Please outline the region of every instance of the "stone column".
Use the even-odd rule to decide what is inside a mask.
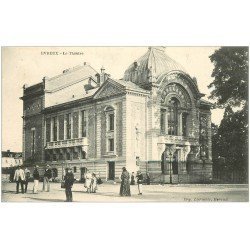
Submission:
[[[57,141],[59,141],[59,116],[56,116],[57,128]]]
[[[182,111],[178,111],[178,135],[181,136],[182,136]]]
[[[165,134],[168,134],[168,108],[166,108],[165,117]]]
[[[81,132],[82,122],[82,115],[81,110],[78,111],[78,115],[79,119],[78,117],[79,121],[78,134],[78,138],[81,138],[82,136]]]
[[[67,125],[66,127],[67,124],[66,119],[66,115],[64,115],[64,140],[68,139],[67,138],[66,136],[67,132]]]
[[[50,141],[53,141],[54,140],[53,135],[53,120],[51,116],[50,119]]]
[[[186,144],[182,149],[182,173],[186,174],[187,172],[186,163],[187,165],[187,157],[191,150],[190,143],[186,143]]]
[[[74,112],[70,113],[71,127],[71,135],[70,137],[72,140],[73,136],[73,127],[74,129],[73,122],[73,113]]]

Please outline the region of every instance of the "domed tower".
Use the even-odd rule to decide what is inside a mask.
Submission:
[[[169,183],[186,182],[198,182],[211,179],[212,170],[211,163],[212,158],[211,143],[211,104],[200,97],[205,96],[199,91],[196,79],[191,77],[181,65],[166,55],[164,47],[149,47],[147,52],[141,57],[133,62],[125,72],[123,80],[134,83],[142,89],[150,91],[146,101],[146,109],[147,125],[145,134],[147,149],[147,169],[155,179],[162,172],[161,181]]]
[[[138,59],[134,61],[134,63],[130,65],[124,74],[124,81],[130,81],[136,84],[145,89],[151,89],[154,84],[156,84],[162,74],[165,74],[174,71],[186,72],[186,70],[179,64],[165,53],[165,47],[149,47],[147,53]]]

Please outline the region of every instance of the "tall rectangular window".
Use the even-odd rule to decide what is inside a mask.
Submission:
[[[66,139],[71,139],[71,114],[69,113],[70,114],[66,114]]]
[[[82,117],[81,126],[81,135],[82,137],[86,137],[87,135],[87,124],[86,113],[83,109],[83,111],[81,111],[81,119]]]
[[[52,120],[53,118],[53,141],[57,141],[57,117],[53,117]]]
[[[171,135],[178,135],[178,108],[180,104],[178,100],[175,98],[171,98],[170,102],[169,100],[168,115],[168,134]]]
[[[64,140],[64,115],[60,115],[58,118],[59,124],[58,128],[59,130],[59,136],[58,140]]]
[[[31,144],[32,142],[31,149],[31,154],[32,158],[34,158],[35,152],[35,129],[33,129],[31,130],[32,136],[32,140]]]
[[[51,136],[51,120],[52,119],[48,118],[46,120],[46,142],[50,142]]]
[[[168,134],[171,135],[177,135],[178,127],[178,122],[177,109],[174,107],[169,107],[168,120]]]
[[[114,114],[112,113],[110,114],[109,115],[109,130],[112,131],[114,130]]]
[[[183,136],[187,136],[187,113],[183,113],[182,116],[182,134]]]
[[[113,139],[109,139],[109,151],[113,152],[114,150],[114,139],[112,138]]]

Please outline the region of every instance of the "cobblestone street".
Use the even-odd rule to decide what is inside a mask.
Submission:
[[[119,197],[119,190],[120,186],[119,183],[115,184],[110,184],[106,183],[99,186],[97,193],[87,194],[83,184],[77,183],[73,185],[73,200],[76,202],[245,202],[249,200],[248,189],[248,185],[231,184],[219,185],[186,184],[172,185],[157,185],[143,186],[143,195],[141,196],[137,195],[137,186],[131,186],[131,197]],[[59,183],[51,183],[51,188],[50,192],[44,192],[40,191],[37,195],[32,193],[33,183],[29,183],[28,191],[25,195],[21,193],[17,194],[15,193],[16,183],[6,183],[2,182],[2,202],[63,202],[65,199],[65,193],[63,188],[62,190]],[[42,190],[42,183],[39,184],[39,189]]]

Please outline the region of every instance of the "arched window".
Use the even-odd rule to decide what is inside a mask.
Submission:
[[[177,135],[178,133],[178,111],[179,101],[175,98],[171,98],[168,104],[168,134],[171,135]]]

